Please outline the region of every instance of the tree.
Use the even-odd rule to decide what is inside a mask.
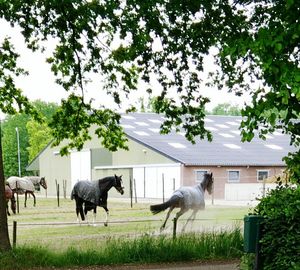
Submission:
[[[27,46],[34,51],[44,49],[44,41],[53,37],[56,43],[53,53],[47,60],[59,83],[70,93],[49,125],[53,129],[54,145],[58,145],[64,138],[71,138],[70,144],[61,150],[61,154],[67,154],[68,147],[81,149],[85,140],[89,139],[88,129],[93,124],[97,124],[96,134],[102,138],[103,145],[114,152],[118,148],[126,148],[126,139],[123,131],[119,124],[120,117],[118,113],[108,108],[93,108],[91,100],[87,99],[84,94],[90,80],[98,75],[105,81],[105,87],[99,90],[99,95],[111,95],[117,104],[121,104],[122,97],[137,91],[140,79],[149,84],[148,93],[153,92],[151,81],[154,75],[161,88],[161,92],[155,100],[154,111],[165,115],[162,132],[167,133],[174,127],[185,131],[187,139],[194,143],[196,138],[212,138],[210,131],[206,130],[204,125],[205,105],[209,100],[201,95],[204,78],[204,61],[207,55],[213,54],[216,67],[210,74],[208,84],[214,84],[240,95],[245,91],[251,91],[253,98],[252,103],[241,112],[245,119],[241,124],[243,140],[251,141],[255,130],[259,128],[260,137],[264,138],[266,134],[280,128],[282,132],[290,135],[292,144],[299,146],[300,123],[293,120],[299,118],[300,104],[300,96],[299,83],[300,79],[299,58],[300,31],[299,24],[299,1],[250,1],[246,0],[224,1],[164,1],[160,0],[150,1],[131,0],[127,1],[57,1],[5,1],[0,2],[0,17],[14,25],[20,26]],[[0,52],[6,58],[0,60],[1,70],[10,70],[16,75],[16,66],[6,65],[7,61],[15,61],[16,55],[6,54],[12,48],[7,40]],[[289,156],[286,161],[296,182],[300,178],[300,151]],[[9,94],[11,89],[18,94],[15,99],[20,99],[21,95],[11,81],[7,82],[1,78],[7,76],[0,73],[1,82]],[[12,96],[4,95],[0,103],[2,111],[4,103],[11,100]],[[27,101],[22,99],[20,105]],[[127,108],[128,112],[134,108]]]
[[[30,104],[27,98],[22,95],[21,90],[16,87],[14,83],[14,78],[22,74],[26,74],[24,70],[19,68],[17,65],[18,54],[14,53],[13,47],[10,43],[8,39],[5,39],[0,47],[0,67],[1,65],[0,74],[0,107],[1,111],[5,113],[14,114],[18,111],[23,112],[23,111],[33,115],[37,119],[39,119],[38,115]],[[2,154],[2,134],[0,131],[0,240],[0,251],[6,251],[11,249],[9,238],[7,221],[6,210],[5,190],[4,179],[4,172]],[[1,132],[1,130],[1,123],[0,128]]]
[[[27,150],[29,155],[29,161],[36,157],[36,156],[46,145],[50,143],[53,138],[51,130],[48,125],[56,111],[58,110],[59,106],[55,103],[47,103],[39,100],[33,101],[33,105],[38,112],[44,117],[44,122],[40,123],[41,122],[31,119],[26,123],[26,127],[28,134],[28,138],[29,138]]]
[[[223,104],[218,104],[217,106],[213,108],[211,114],[214,115],[228,115],[237,116],[241,115],[241,109],[237,106],[232,105],[229,103],[221,103]]]
[[[20,113],[13,115],[8,115],[3,122],[3,136],[2,140],[3,146],[4,174],[6,178],[10,176],[17,175],[19,174],[18,169],[18,150],[16,128],[18,128],[19,137],[20,159],[21,175],[23,176],[27,174],[26,167],[31,159],[35,157],[44,146],[50,142],[52,138],[51,131],[47,124],[50,122],[52,117],[58,108],[58,105],[54,103],[49,103],[37,100],[30,103],[44,119],[44,122],[40,122],[35,120],[25,113]]]
[[[31,120],[27,123],[26,127],[29,135],[29,145],[31,146],[27,147],[27,148],[29,155],[29,161],[32,161],[43,148],[49,144],[52,139],[51,132],[51,130],[46,123],[39,124],[37,121]]]

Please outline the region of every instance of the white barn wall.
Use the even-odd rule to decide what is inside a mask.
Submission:
[[[70,156],[66,156],[62,157],[59,154],[59,148],[57,147],[52,148],[48,146],[40,155],[39,158],[40,176],[44,176],[46,179],[48,188],[47,191],[47,196],[56,196],[56,181],[60,186],[60,194],[63,194],[63,180],[67,180],[67,185],[66,189],[67,197],[69,197],[71,190],[71,182]],[[41,194],[46,195],[45,189],[41,188]]]

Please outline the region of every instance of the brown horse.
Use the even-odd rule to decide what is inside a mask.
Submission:
[[[5,185],[5,193],[6,201],[7,215],[10,216],[9,208],[8,207],[8,203],[10,199],[11,202],[11,209],[15,215],[16,213],[16,203],[13,192],[9,186],[7,185]]]

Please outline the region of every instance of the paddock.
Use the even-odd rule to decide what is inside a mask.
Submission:
[[[33,245],[49,247],[54,250],[62,250],[70,248],[70,247],[80,249],[99,248],[111,238],[120,237],[138,237],[146,234],[155,236],[160,234],[160,226],[165,216],[165,212],[153,216],[148,207],[154,202],[146,201],[131,204],[130,200],[126,199],[108,199],[108,204],[110,211],[110,215],[108,227],[104,227],[105,217],[105,212],[102,208],[98,208],[96,226],[92,226],[83,221],[80,226],[76,220],[75,203],[69,199],[60,199],[59,207],[56,198],[38,198],[38,203],[36,207],[31,206],[24,208],[22,203],[24,198],[20,195],[20,213],[12,216],[8,217],[9,232],[11,241],[13,241],[13,222],[17,221],[17,230],[16,245]],[[187,227],[186,232],[197,232],[223,230],[229,230],[237,226],[243,228],[243,219],[249,210],[249,206],[230,206],[212,205],[208,202],[205,210],[199,212],[192,226]],[[180,233],[181,229],[190,213],[189,211],[178,221],[177,232]],[[168,236],[172,236],[172,222],[170,222],[163,233]],[[91,212],[89,221],[92,223],[92,215]]]

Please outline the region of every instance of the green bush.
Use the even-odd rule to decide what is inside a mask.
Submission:
[[[262,248],[262,253],[264,260],[264,269],[269,270],[280,269],[300,269],[300,186],[296,187],[284,186],[280,184],[277,188],[273,190],[264,198],[259,203],[254,210],[254,214],[260,215],[264,217],[263,226],[263,236],[261,240]]]

